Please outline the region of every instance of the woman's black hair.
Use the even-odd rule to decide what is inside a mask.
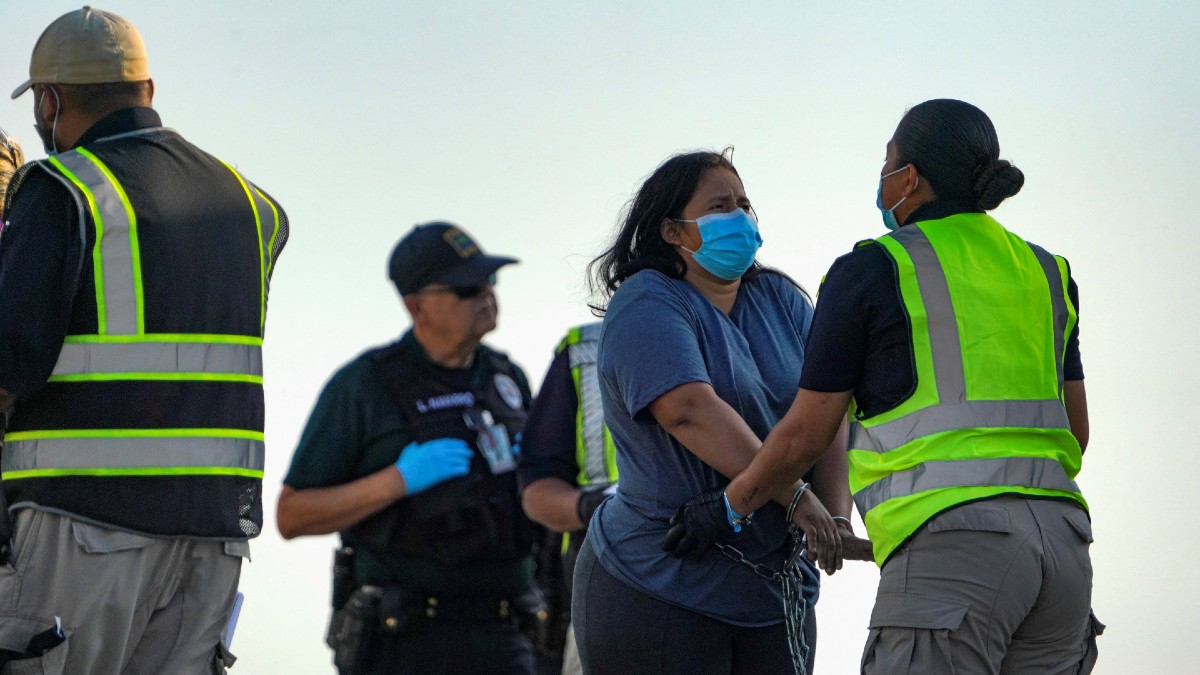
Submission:
[[[707,170],[714,168],[725,168],[737,175],[737,171],[726,155],[732,151],[731,147],[722,152],[696,151],[674,155],[661,164],[643,183],[640,189],[624,208],[613,243],[588,264],[587,275],[592,293],[609,299],[623,281],[642,269],[653,269],[672,278],[683,278],[687,266],[674,247],[662,238],[661,227],[664,220],[680,218]],[[777,272],[799,288],[794,280],[755,261],[742,278],[749,282],[762,272]],[[590,305],[597,316],[603,313],[606,302]]]
[[[1024,174],[1008,161],[999,158],[999,142],[993,123],[982,110],[968,103],[952,99],[936,99],[923,102],[907,111],[897,127],[893,139],[900,165],[911,163],[927,181],[939,200],[966,201],[979,210],[993,210],[1005,199],[1018,193],[1024,182]]]

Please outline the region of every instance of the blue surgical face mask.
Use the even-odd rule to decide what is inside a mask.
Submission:
[[[882,200],[882,188],[883,180],[891,176],[906,170],[908,165],[905,166],[881,176],[877,189],[876,207],[881,211],[884,224],[887,229],[891,231],[897,230],[900,226],[893,211],[907,199],[907,195],[903,197],[894,205],[890,208],[884,208]],[[919,186],[919,174],[916,181]]]
[[[739,279],[753,264],[756,253],[762,244],[756,219],[740,207],[730,212],[706,215],[694,220],[677,219],[678,222],[693,222],[697,224],[702,244],[696,252],[679,245],[691,254],[696,263],[716,277],[728,281]]]

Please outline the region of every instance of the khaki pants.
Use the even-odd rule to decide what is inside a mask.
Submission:
[[[15,562],[10,566],[0,566],[0,648],[22,653],[32,636],[54,626],[58,616],[67,640],[38,658],[11,661],[0,670],[0,675],[136,675],[221,673],[234,659],[220,643],[236,592],[242,558],[248,555],[248,543],[155,538],[100,527],[51,513],[24,508],[15,514]]]
[[[1007,496],[963,505],[934,517],[884,565],[862,661],[863,674],[1017,673],[1089,673],[1096,660],[1095,637],[1104,629],[1090,612],[1092,570],[1088,548],[1093,536],[1087,514],[1074,502]]]

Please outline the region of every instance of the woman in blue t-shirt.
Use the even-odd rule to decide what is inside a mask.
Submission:
[[[629,205],[615,241],[589,268],[607,297],[598,361],[605,416],[616,446],[620,488],[594,515],[575,573],[573,615],[584,671],[591,674],[778,673],[812,668],[816,632],[813,610],[819,587],[817,564],[831,574],[842,565],[841,538],[852,536],[848,517],[851,507],[844,452],[831,452],[811,471],[812,492],[797,483],[745,523],[733,505],[720,505],[740,533],[728,548],[679,559],[661,550],[671,517],[697,492],[723,486],[748,465],[770,430],[786,413],[799,380],[813,307],[802,289],[789,278],[754,261],[760,242],[756,218],[737,171],[724,154],[696,152],[672,156],[647,179]],[[791,588],[802,587],[803,602],[791,601],[785,623],[784,587],[780,577],[793,546],[786,525],[786,506],[795,501],[795,521],[807,537],[808,557],[799,558]],[[844,434],[834,444],[844,450]]]

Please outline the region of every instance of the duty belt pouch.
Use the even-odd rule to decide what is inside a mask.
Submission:
[[[407,588],[401,587],[389,587],[384,590],[379,602],[378,619],[378,629],[382,632],[391,635],[400,635],[410,632],[422,615],[422,600],[419,594]]]
[[[367,646],[379,618],[379,606],[383,591],[380,587],[365,586],[354,591],[347,600],[344,607],[334,612],[326,638],[326,643],[334,652],[334,663],[339,670],[340,675],[352,675],[360,671],[367,657]]]

